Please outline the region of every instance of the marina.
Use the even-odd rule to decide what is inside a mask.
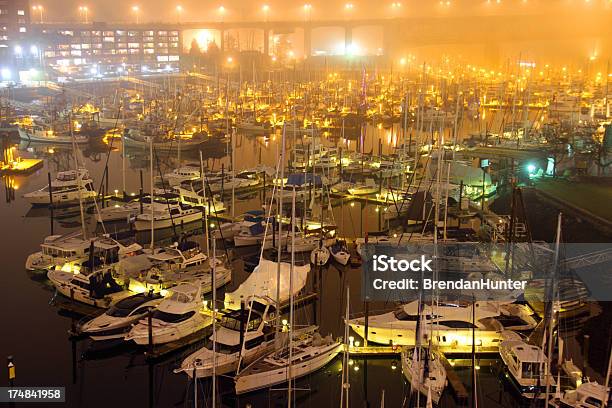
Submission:
[[[0,201],[0,238],[5,331],[0,341],[9,368],[0,385],[8,388],[0,403],[21,404],[20,387],[58,389],[65,407],[294,407],[518,407],[600,408],[612,406],[612,239],[612,118],[610,52],[609,3],[561,5],[554,13],[563,30],[548,29],[546,3],[496,1],[477,6],[448,1],[433,5],[375,4],[300,4],[298,21],[286,4],[261,4],[238,17],[238,5],[207,6],[219,21],[202,20],[195,3],[149,5],[107,3],[127,9],[123,20],[100,3],[78,6],[78,17],[61,17],[68,5],[0,0],[0,23],[8,24],[6,40],[0,35],[0,175],[5,199]],[[533,37],[506,31],[505,24],[522,25]],[[335,26],[342,28],[341,48],[331,46]],[[342,17],[323,16],[335,6]],[[492,37],[483,46],[473,35]],[[588,55],[575,55],[588,45]]]

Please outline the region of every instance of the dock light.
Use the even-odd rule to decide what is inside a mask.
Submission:
[[[350,366],[354,365],[354,361],[352,360],[353,359],[349,360],[349,366]]]
[[[354,371],[359,371],[359,366],[357,365],[354,366]]]
[[[398,369],[397,368],[397,362],[395,361],[393,361],[391,365],[391,369],[394,370]]]
[[[210,225],[210,228],[214,228],[215,226],[214,222],[213,224],[212,222]]]
[[[527,165],[527,170],[530,175],[535,173],[536,169],[536,166],[534,164],[531,164]]]
[[[0,74],[3,81],[7,81],[11,79],[12,75],[11,71],[7,68],[3,68],[2,70],[1,68]]]
[[[360,342],[359,341],[355,341],[354,343],[355,347],[359,347],[360,346]]]
[[[353,336],[349,336],[349,343],[350,347],[353,347],[354,345],[354,340],[355,340]]]
[[[352,207],[354,207],[355,203],[353,202],[351,202],[350,205]]]

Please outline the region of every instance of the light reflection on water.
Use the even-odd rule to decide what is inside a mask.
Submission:
[[[4,317],[8,335],[0,336],[0,350],[14,356],[17,368],[17,385],[44,385],[67,386],[67,406],[161,406],[190,406],[193,391],[186,377],[170,373],[184,353],[175,354],[155,365],[147,365],[141,353],[129,347],[122,346],[91,352],[90,341],[69,341],[68,330],[79,317],[58,310],[49,304],[53,292],[43,277],[24,272],[23,265],[28,254],[37,250],[42,239],[50,233],[49,209],[31,207],[21,198],[21,194],[47,185],[47,173],[70,169],[73,165],[72,152],[69,148],[21,145],[23,153],[45,158],[44,167],[29,176],[18,176],[3,179],[7,199],[0,202],[0,224],[3,232],[2,249],[3,270],[0,274],[0,287],[4,288]],[[317,322],[324,334],[331,333],[336,337],[343,334],[342,316],[345,309],[345,286],[351,287],[351,312],[361,312],[363,308],[359,291],[361,277],[359,269],[332,266],[318,272],[320,298],[316,303],[299,309],[296,313],[297,323]],[[379,406],[383,388],[387,406],[400,406],[408,392],[397,358],[356,359],[351,372],[351,406],[358,406],[367,400],[371,406]],[[297,382],[296,386],[311,390],[296,393],[297,406],[332,406],[339,400],[340,390],[339,358],[323,370]],[[238,134],[236,160],[239,170],[262,164],[273,166],[277,159],[280,137],[277,133],[276,137],[249,137]],[[344,220],[339,232],[350,237],[360,236],[365,231],[380,228],[374,206],[342,204],[334,209],[335,221]],[[262,391],[235,399],[226,393],[231,389],[231,381],[222,379],[220,389],[226,406],[243,406],[249,401],[254,407],[275,405],[285,399],[283,391]],[[128,151],[126,192],[137,192],[140,187],[139,171],[142,170],[146,192],[149,178],[149,159],[146,154]],[[390,130],[368,127],[363,151],[377,151],[380,138],[384,154],[391,152],[393,145],[398,143],[397,128]],[[86,146],[82,152],[86,166],[98,186],[106,164],[108,146]],[[79,208],[54,210],[53,232],[59,234],[79,228]],[[113,151],[108,159],[110,189],[121,189],[122,178],[120,151]],[[230,161],[222,146],[206,155],[206,166],[211,169],[229,168]],[[486,370],[480,370],[482,394],[497,393],[500,387],[495,374]],[[256,193],[236,203],[236,215],[246,210],[261,207],[260,195]],[[176,157],[160,154],[162,173],[176,165]],[[507,393],[503,393],[502,406],[514,406],[517,402]],[[210,396],[210,383],[202,380],[200,397]],[[86,221],[90,230],[96,229],[94,216],[86,212]],[[239,272],[230,289],[247,276]],[[453,406],[452,397],[448,394],[444,399],[444,406]],[[196,155],[184,157],[185,161],[198,161]],[[287,143],[288,148],[295,142],[288,134]],[[348,144],[349,150],[355,150],[354,141]],[[113,233],[115,225],[108,225],[108,231]],[[373,310],[386,305],[373,305]],[[325,144],[334,143],[329,138]]]

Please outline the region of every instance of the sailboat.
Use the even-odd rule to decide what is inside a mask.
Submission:
[[[428,347],[421,347],[419,348],[404,348],[401,354],[402,372],[411,385],[412,389],[432,399],[433,403],[438,404],[441,396],[447,384],[446,370],[441,361],[441,353]]]
[[[288,381],[302,377],[318,370],[333,360],[341,350],[343,344],[333,340],[331,336],[322,337],[318,332],[316,326],[311,326],[303,333],[297,332],[298,336],[293,336],[292,342],[293,352],[290,359],[288,352],[288,346],[286,345],[278,350],[257,360],[242,370],[235,379],[235,386],[236,394],[242,394],[284,383]],[[289,336],[284,336],[285,342],[289,341]]]

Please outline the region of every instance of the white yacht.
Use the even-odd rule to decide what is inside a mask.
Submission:
[[[24,127],[20,126],[18,132],[21,140],[38,143],[50,143],[60,145],[69,145],[74,143],[79,144],[85,144],[89,142],[89,137],[81,134],[72,134],[68,131],[57,131],[46,125],[38,123],[34,121],[31,126]]]
[[[442,362],[440,353],[425,347],[418,348],[403,348],[401,355],[402,372],[410,384],[412,389],[426,396],[430,393],[433,403],[438,404],[442,394],[447,384],[447,377],[446,370]]]
[[[236,371],[240,360],[245,364],[249,364],[258,358],[273,351],[275,343],[275,330],[270,323],[275,316],[275,308],[271,299],[259,298],[252,298],[247,302],[249,306],[242,310],[234,310],[223,315],[216,329],[216,347],[213,352],[213,336],[210,336],[205,346],[191,354],[183,361],[180,368],[176,369],[175,373],[183,372],[193,379],[194,373],[199,378],[212,376],[213,358],[216,362],[216,375],[228,374]]]
[[[202,313],[201,285],[197,283],[182,283],[170,289],[171,295],[163,300],[152,314],[151,321],[152,344],[162,344],[181,339],[206,327],[212,323],[212,318]],[[133,341],[139,345],[149,345],[149,318],[145,317],[135,324],[124,338],[128,341]]]
[[[158,294],[153,294],[139,293],[120,300],[114,304],[104,313],[86,322],[79,328],[81,333],[87,335],[92,339],[97,341],[123,338],[132,325],[158,306],[163,298]]]
[[[242,224],[240,232],[234,235],[234,245],[238,247],[243,246],[262,245],[266,249],[272,248],[273,244],[279,245],[278,244],[279,237],[281,240],[281,245],[285,246],[288,240],[289,231],[283,231],[281,236],[277,230],[273,235],[271,223],[268,227],[267,235],[266,230],[265,221],[260,222],[246,222]]]
[[[535,328],[537,322],[532,316],[533,312],[527,306],[515,304],[503,304],[486,301],[476,301],[475,306],[475,324],[472,319],[472,303],[464,302],[445,302],[441,301],[433,305],[428,303],[423,305],[421,314],[424,322],[435,326],[435,336],[430,336],[423,331],[421,344],[431,343],[440,347],[459,350],[464,349],[471,349],[472,330],[474,329],[477,347],[496,347],[499,343],[502,330],[526,330]],[[413,301],[399,307],[394,311],[368,317],[368,341],[380,344],[387,344],[410,346],[415,346],[417,324],[419,313],[418,301]],[[365,338],[365,317],[358,317],[348,321],[351,327],[360,337]]]
[[[163,206],[153,208],[153,214],[150,212],[144,212],[135,216],[134,227],[136,231],[143,231],[151,229],[151,219],[153,219],[153,229],[162,229],[189,223],[202,220],[202,214],[201,210],[179,204],[170,204],[170,203]]]
[[[547,362],[547,358],[544,352],[539,346],[531,345],[521,340],[513,339],[502,341],[499,345],[499,352],[505,368],[508,373],[506,377],[522,396],[528,399],[540,399],[545,398],[545,388],[546,380],[545,375]],[[555,382],[551,375],[550,381],[554,392]]]
[[[124,277],[131,290],[141,292],[147,292],[151,290],[158,292],[169,288],[181,282],[199,282],[202,287],[202,294],[212,292],[212,272],[213,260],[202,253],[197,242],[186,241],[179,244],[155,250],[139,256],[124,259],[118,266],[119,273]],[[215,287],[218,289],[231,281],[232,271],[230,267],[225,264],[223,257],[217,257],[215,261]]]
[[[49,184],[40,189],[23,195],[23,198],[27,200],[31,205],[50,205],[50,195],[54,206],[79,203],[79,200],[87,201],[95,198],[97,193],[87,170],[85,169],[76,170],[60,172],[56,175],[56,179],[51,182],[51,194],[49,193]]]
[[[25,265],[26,270],[37,270],[60,269],[66,272],[78,272],[80,263],[89,259],[92,245],[95,256],[102,259],[108,264],[115,263],[126,257],[129,257],[141,253],[142,247],[138,244],[134,242],[122,242],[114,240],[107,236],[99,236],[88,239],[83,239],[81,232],[74,232],[66,235],[54,235],[46,237],[40,246],[41,250],[28,256]]]
[[[147,195],[138,200],[123,202],[115,202],[114,204],[104,207],[98,209],[96,218],[99,223],[103,222],[124,221],[128,222],[141,213],[151,213],[151,196]],[[176,205],[179,200],[179,195],[159,189],[155,189],[153,202],[154,210],[163,211],[167,208],[169,203]]]
[[[78,273],[66,272],[59,270],[49,270],[46,275],[58,292],[72,300],[102,308],[108,308],[111,304],[132,294],[131,292],[122,288],[112,277],[113,265],[106,265],[97,258],[92,258],[92,260],[85,261],[81,265]]]
[[[596,382],[584,382],[575,389],[565,391],[561,397],[553,397],[549,402],[549,407],[562,408],[600,408],[606,406],[612,406],[612,398],[610,398],[610,387],[606,387]],[[602,403],[607,396],[608,398],[607,404]]]
[[[288,381],[302,377],[321,369],[335,358],[341,350],[343,344],[333,340],[331,336],[323,337],[315,331],[316,327],[312,327],[313,333],[300,333],[299,337],[293,334],[292,346],[293,350],[290,358],[287,342],[290,336],[285,336],[285,346],[281,349],[259,359],[247,366],[235,379],[235,388],[236,394],[242,394],[284,383]]]
[[[377,193],[379,190],[379,185],[377,185],[373,179],[366,179],[364,184],[358,184],[351,188],[348,188],[348,192],[353,195],[369,195]]]
[[[175,186],[179,185],[183,182],[197,180],[201,178],[200,168],[195,166],[184,166],[163,175],[163,179],[166,184],[167,182],[169,186]],[[159,176],[155,179],[161,182],[161,178]]]

